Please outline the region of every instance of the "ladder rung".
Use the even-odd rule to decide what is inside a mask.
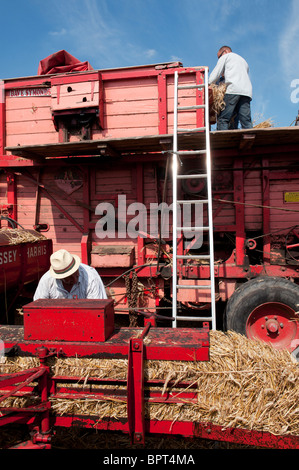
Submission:
[[[206,154],[206,150],[198,150],[196,151],[184,151],[172,152],[175,153],[177,155],[191,155],[195,154],[193,155],[200,154]]]
[[[204,105],[196,105],[192,106],[181,106],[176,109],[179,111],[190,110],[203,109],[207,106]]]
[[[205,204],[209,202],[208,200],[178,200],[177,203],[180,204]]]
[[[201,231],[209,230],[209,227],[177,227],[177,231],[199,231],[203,230]]]
[[[182,321],[212,321],[212,317],[187,317],[177,316],[176,319]]]
[[[206,174],[191,174],[187,175],[189,174],[179,175],[178,173],[177,178],[180,179],[198,179],[207,178],[208,175]]]
[[[201,88],[205,87],[205,85],[203,82],[202,84],[190,85],[180,85],[176,88],[179,90],[180,89],[190,89]]]
[[[189,132],[205,131],[207,129],[204,127],[199,127],[201,128],[185,129],[177,129],[177,132],[187,132],[191,133]]]
[[[207,285],[177,285],[177,289],[207,289],[211,288],[211,285],[209,284]]]
[[[177,255],[177,259],[210,259],[210,255]]]

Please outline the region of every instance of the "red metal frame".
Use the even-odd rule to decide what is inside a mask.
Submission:
[[[40,404],[23,408],[3,407],[0,408],[0,427],[8,424],[17,423],[21,423],[26,424],[32,428],[32,439],[13,448],[40,448],[51,449],[50,409],[52,405],[48,399],[49,387],[49,368],[46,364],[46,359],[49,355],[48,350],[42,346],[36,349],[36,354],[40,361],[40,367],[34,368],[17,373],[4,375],[0,376],[0,383],[2,394],[6,387],[9,390],[0,397],[0,403],[11,396],[17,396],[19,391],[25,388],[34,381],[38,380],[38,385],[40,396]],[[17,383],[17,386],[11,387]]]
[[[181,392],[176,394],[167,391],[161,396],[162,380],[144,380],[144,360],[155,358],[161,360],[175,359],[192,360],[196,351],[197,360],[208,360],[209,343],[208,338],[208,324],[194,334],[194,330],[180,330],[180,335],[172,330],[153,328],[148,324],[139,336],[137,330],[132,328],[123,332],[116,332],[115,338],[103,343],[96,343],[89,349],[87,343],[74,344],[66,342],[53,344],[46,341],[43,345],[20,340],[12,329],[11,335],[15,338],[13,342],[9,339],[10,334],[6,332],[5,347],[10,348],[17,345],[20,351],[35,354],[40,358],[40,367],[14,374],[0,376],[1,389],[7,389],[6,394],[1,397],[0,401],[11,395],[18,395],[23,388],[27,395],[35,391],[29,385],[34,378],[39,380],[40,405],[24,408],[0,408],[4,415],[0,419],[0,425],[19,422],[28,424],[33,431],[32,440],[19,444],[17,448],[51,448],[51,431],[53,427],[70,427],[74,425],[89,428],[113,431],[120,431],[130,435],[132,443],[144,445],[148,434],[167,435],[202,438],[276,449],[299,449],[299,436],[277,436],[267,432],[254,431],[240,428],[228,428],[204,422],[189,422],[162,420],[150,420],[145,417],[145,406],[146,402],[157,403],[175,403],[198,402],[197,391],[187,388],[187,384],[182,382],[175,386],[181,388]],[[69,357],[78,355],[80,357],[92,356],[97,357],[128,357],[128,374],[126,380],[73,377],[49,375],[49,369],[46,364],[47,357],[61,354]],[[51,413],[49,397],[62,397],[72,399],[89,399],[108,400],[113,398],[127,403],[127,419],[104,418],[99,420],[97,416],[76,415],[72,416]],[[156,336],[161,347],[156,347],[152,339]],[[75,386],[84,382],[86,388],[79,388]],[[91,391],[92,384],[97,384],[97,388]],[[151,385],[150,390],[145,391],[146,385]],[[152,340],[148,342],[144,341],[147,336]],[[195,335],[199,341],[194,345]],[[20,384],[16,387],[12,386],[16,383]]]
[[[50,377],[46,360],[49,356],[86,357],[128,357],[128,381],[92,379],[88,379],[89,384],[127,384],[127,397],[123,397],[127,401],[128,416],[127,425],[132,442],[144,443],[145,431],[144,406],[145,402],[144,387],[144,360],[153,359],[172,360],[179,357],[183,360],[209,360],[209,350],[208,323],[203,328],[195,331],[187,329],[180,331],[169,329],[165,330],[155,328],[150,330],[152,324],[148,323],[140,337],[135,337],[136,329],[120,330],[108,341],[100,343],[37,341],[32,342],[20,339],[24,336],[20,329],[18,333],[17,348],[32,355],[37,355],[40,360],[40,367],[27,370],[13,374],[0,375],[0,381],[2,394],[0,402],[11,396],[16,396],[24,388],[27,395],[35,390],[28,385],[35,380],[39,380],[40,405],[23,408],[1,408],[0,425],[18,422],[34,425],[37,430],[32,441],[21,445],[26,448],[33,447],[41,443],[50,449],[51,433],[51,427],[56,424],[57,417],[50,415],[50,406],[49,396],[54,397],[62,393],[64,397],[75,398],[92,398],[105,399],[112,395],[119,395],[117,388],[111,392],[105,390],[89,393],[82,389],[78,391],[69,387],[65,389],[57,384],[61,382],[76,384],[81,381],[80,377]],[[8,338],[15,327],[6,327],[1,337],[4,342],[6,349],[14,349],[16,337],[13,332],[14,339],[12,343]],[[37,424],[32,419],[32,413],[41,413]],[[149,345],[145,346],[144,339],[151,332],[151,340]],[[156,394],[155,400],[159,400]]]

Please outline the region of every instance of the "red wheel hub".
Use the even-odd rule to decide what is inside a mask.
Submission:
[[[276,349],[290,349],[292,340],[298,337],[299,330],[298,328],[298,324],[295,319],[295,311],[287,305],[276,302],[270,302],[261,305],[252,311],[247,320],[246,327],[246,334],[248,338],[260,340],[271,343]]]

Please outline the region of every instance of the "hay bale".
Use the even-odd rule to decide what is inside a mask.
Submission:
[[[153,406],[150,412],[151,419],[167,419],[183,421],[204,422],[210,422],[226,427],[239,427],[268,432],[279,435],[288,434],[299,435],[299,367],[287,351],[276,351],[271,345],[256,341],[249,340],[243,336],[233,332],[226,334],[219,332],[211,332],[211,356],[209,362],[184,363],[176,364],[176,370],[172,378],[180,379],[195,384],[198,396],[198,404],[192,404],[187,402],[177,405],[169,405],[163,409]],[[156,363],[150,366],[152,376],[162,373],[165,379],[169,378],[171,363],[162,363],[163,371],[158,372]],[[179,392],[173,396],[180,397]]]
[[[145,403],[145,417],[155,420],[209,422],[226,427],[238,427],[252,430],[265,431],[278,435],[290,434],[299,436],[299,369],[298,364],[289,352],[276,350],[269,344],[252,340],[232,331],[225,333],[218,331],[210,331],[210,360],[206,362],[162,361],[145,361],[145,380],[161,380],[161,394],[170,393],[179,400],[177,404]],[[50,363],[51,373],[57,376],[64,375],[81,377],[85,384],[88,377],[111,378],[126,380],[127,374],[127,360],[108,359],[52,358]],[[107,400],[98,400],[93,397],[83,400],[71,400],[60,395],[59,399],[51,397],[53,412],[59,414],[83,414],[96,416],[100,419],[107,416],[119,419],[126,417],[126,397],[117,399],[111,394]],[[180,398],[180,393],[186,389],[177,387],[179,382],[187,383],[189,390],[196,391],[198,399],[196,404]],[[9,366],[15,361],[15,370],[25,368],[24,363],[25,358],[8,359]],[[34,358],[26,358],[30,368]],[[6,364],[1,364],[0,372],[2,372]]]
[[[55,376],[78,376],[82,378],[86,381],[89,377],[96,377],[102,379],[108,378],[118,380],[126,380],[127,376],[128,359],[100,359],[78,358],[53,358],[49,360],[51,368],[51,373]]]

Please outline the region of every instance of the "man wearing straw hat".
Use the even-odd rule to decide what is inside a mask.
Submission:
[[[50,260],[50,269],[41,278],[34,295],[33,300],[44,299],[56,299],[60,298],[81,299],[107,299],[106,291],[101,278],[95,269],[87,265],[83,264],[78,256],[74,254],[70,254],[67,250],[61,249],[51,255]]]
[[[209,79],[209,84],[215,83],[223,76],[226,87],[226,91],[224,96],[225,108],[219,113],[217,121],[217,130],[224,130],[231,129],[231,120],[234,119],[237,124],[239,119],[242,129],[252,128],[251,112],[252,86],[249,76],[249,68],[247,63],[244,58],[237,54],[232,52],[232,49],[228,46],[222,46],[217,53],[218,61],[214,69],[211,73]],[[233,128],[238,128],[236,123]]]

